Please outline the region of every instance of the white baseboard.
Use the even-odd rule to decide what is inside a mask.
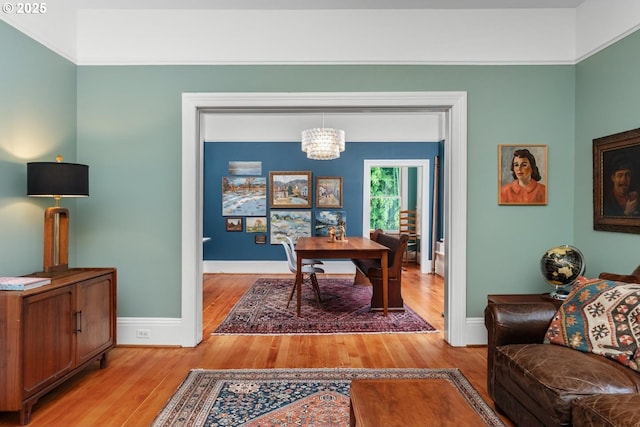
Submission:
[[[481,316],[477,318],[466,318],[466,345],[486,345],[488,341],[486,328],[484,324],[484,320]]]
[[[123,318],[121,317],[117,319],[117,345],[124,345],[159,346],[179,346],[183,343],[182,334],[182,320],[179,318]]]
[[[118,318],[117,325],[117,345],[124,345],[157,346],[182,346],[183,341],[182,332],[182,320],[178,318]],[[466,318],[466,345],[487,345],[487,335],[483,318]],[[143,331],[143,337],[138,336],[138,331]]]

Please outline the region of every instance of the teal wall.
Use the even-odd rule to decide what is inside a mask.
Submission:
[[[44,209],[54,204],[52,199],[26,198],[26,163],[30,161],[55,161],[56,155],[61,154],[67,162],[76,161],[76,66],[4,23],[0,20],[0,275],[21,275],[43,270],[43,237]],[[77,215],[76,206],[85,202],[66,198],[61,205],[70,209],[70,264],[76,264],[75,230]]]
[[[92,167],[93,183],[91,201],[79,207],[82,235],[78,245],[84,249],[78,260],[82,265],[116,265],[119,270],[119,316],[170,317],[180,315],[180,194],[181,92],[211,92],[418,91],[468,91],[468,208],[468,312],[470,316],[481,316],[487,292],[526,292],[547,290],[538,271],[538,260],[546,248],[573,240],[572,216],[573,200],[565,195],[573,189],[574,91],[574,66],[367,66],[81,66],[78,70],[78,156]],[[550,144],[549,205],[545,207],[497,206],[497,147],[499,143]],[[487,244],[496,247],[496,252],[488,253]]]
[[[75,70],[63,60],[45,52],[37,43],[24,41],[18,32],[0,23],[0,46],[5,47],[4,33],[28,46],[0,50],[0,67],[30,55],[52,56],[39,74],[69,98],[63,105],[61,93],[48,99],[55,107],[45,111],[49,123],[60,122],[61,111],[77,111],[77,161],[91,165],[91,198],[76,202],[71,218],[77,225],[77,264],[84,266],[116,266],[119,270],[119,317],[180,317],[181,241],[181,93],[187,92],[441,91],[468,91],[468,111],[467,316],[480,318],[488,293],[542,292],[550,290],[541,279],[537,261],[547,248],[564,243],[576,243],[587,255],[588,275],[603,269],[626,272],[638,263],[631,254],[639,237],[591,231],[590,140],[595,137],[636,127],[637,111],[620,111],[618,96],[623,96],[623,107],[630,109],[637,88],[626,87],[637,83],[637,54],[640,43],[636,34],[577,66],[387,66],[382,65],[338,66],[77,66],[77,88],[64,89]],[[497,144],[549,144],[548,206],[497,206]],[[23,63],[15,76],[21,98],[0,99],[0,110],[12,112],[16,121],[26,120],[27,113],[16,108],[25,97],[30,112],[40,108],[39,100],[30,98],[29,63]],[[24,174],[14,169],[0,189],[1,202],[23,193]],[[23,237],[10,249],[0,244],[1,251],[27,251],[41,244],[36,235],[27,240]],[[26,219],[13,213],[5,215],[0,229],[3,233],[19,227]],[[27,273],[42,262],[39,253],[28,254],[30,265],[15,273]],[[599,253],[601,247],[615,247],[623,253],[619,256]],[[57,125],[73,129],[73,116]],[[621,93],[615,96],[607,93],[611,85]],[[0,259],[4,272],[11,265]],[[36,218],[22,229],[41,222]],[[595,100],[603,105],[582,105]],[[77,89],[77,110],[73,96]]]
[[[601,271],[609,271],[629,274],[640,262],[640,235],[634,234],[593,231],[593,201],[592,196],[593,182],[592,143],[593,139],[633,129],[640,128],[640,32],[636,32],[582,62],[576,66],[576,166],[574,222],[575,242],[585,255],[590,273],[594,275]]]

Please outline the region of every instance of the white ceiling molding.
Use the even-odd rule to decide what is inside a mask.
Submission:
[[[635,0],[440,0],[329,0],[321,2],[305,0],[59,0],[48,4],[46,13],[38,15],[2,13],[0,18],[62,56],[79,65],[212,64],[529,64],[574,64],[640,28],[640,2]],[[308,25],[332,23],[331,31],[308,32]]]
[[[240,64],[554,64],[572,64],[575,56],[575,11],[571,9],[507,9],[499,10],[198,10],[80,10],[78,17],[78,65]],[[323,31],[309,31],[309,28],[323,28]]]

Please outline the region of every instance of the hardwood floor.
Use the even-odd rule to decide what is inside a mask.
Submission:
[[[197,348],[117,347],[109,355],[109,367],[101,371],[96,364],[41,399],[33,409],[31,427],[69,427],[148,426],[192,368],[227,369],[238,368],[353,367],[380,368],[434,368],[459,367],[486,401],[492,404],[486,393],[486,348],[482,346],[461,348],[449,346],[443,339],[443,334],[398,334],[294,336],[210,336],[211,332],[224,318],[233,305],[259,276],[252,275],[207,274],[204,281],[204,318],[203,341]],[[406,303],[438,329],[443,330],[443,280],[437,276],[420,274],[418,268],[410,266],[403,273],[403,297]],[[0,413],[0,426],[18,426],[18,413]],[[466,425],[463,419],[459,425]]]

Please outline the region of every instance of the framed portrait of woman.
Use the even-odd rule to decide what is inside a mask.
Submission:
[[[546,205],[548,194],[548,145],[529,145],[503,144],[498,146],[498,205]]]

